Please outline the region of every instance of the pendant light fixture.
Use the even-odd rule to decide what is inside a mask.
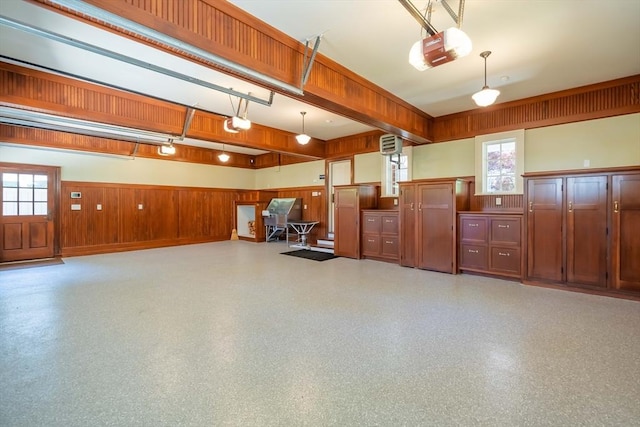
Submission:
[[[302,133],[296,136],[296,138],[297,142],[301,145],[305,145],[311,140],[310,136],[306,135],[305,132],[305,119],[306,111],[305,113],[304,111],[299,113],[302,115]]]
[[[230,156],[224,152],[224,143],[222,146],[222,154],[221,152],[218,156],[218,158],[221,162],[226,163],[230,158]]]
[[[487,71],[486,64],[487,58],[491,53],[491,51],[485,51],[479,54],[484,60],[484,84],[483,88],[479,92],[475,93],[472,97],[476,104],[481,107],[485,107],[490,105],[494,103],[500,93],[500,91],[494,89],[490,89],[487,84]]]

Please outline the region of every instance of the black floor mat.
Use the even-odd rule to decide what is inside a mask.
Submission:
[[[329,253],[304,249],[300,250],[296,250],[282,253],[282,254],[287,255],[318,261],[324,261],[338,257],[331,253]]]

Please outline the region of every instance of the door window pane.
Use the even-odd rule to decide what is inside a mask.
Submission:
[[[38,188],[34,190],[34,201],[42,202],[46,202],[47,200],[47,193],[48,193],[46,189],[38,189]]]
[[[19,187],[24,188],[32,188],[33,186],[33,175],[31,174],[19,174]]]
[[[30,202],[19,202],[19,215],[22,216],[33,215],[33,204]]]
[[[13,201],[17,201],[18,199],[18,193],[17,188],[3,188],[3,201],[8,201],[6,202]]]
[[[14,216],[18,214],[18,203],[16,202],[3,202],[3,216]]]
[[[33,206],[34,206],[34,210],[33,214],[36,215],[47,215],[47,204],[45,201],[44,203],[40,202],[36,202]]]
[[[27,189],[23,188],[19,188],[19,201],[24,202],[33,201],[33,191],[31,188]]]
[[[34,175],[33,178],[33,186],[36,188],[47,188],[47,175]]]
[[[17,187],[18,181],[18,175],[14,173],[3,173],[3,187]]]

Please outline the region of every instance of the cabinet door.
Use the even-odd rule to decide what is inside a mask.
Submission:
[[[419,240],[418,245],[418,256],[419,262],[418,267],[426,269],[450,273],[454,272],[454,250],[455,246],[453,229],[454,223],[454,208],[453,184],[426,184],[418,186],[418,212],[419,216],[418,229]]]
[[[375,234],[363,233],[362,248],[362,256],[378,256],[381,251],[380,244],[381,246],[381,239],[379,234]]]
[[[402,185],[400,189],[400,220],[401,224],[400,229],[400,265],[404,266],[413,267],[417,266],[417,225],[416,218],[417,208],[416,185]]]
[[[607,176],[602,176],[588,177],[569,177],[566,182],[567,188],[566,214],[567,222],[567,252],[566,277],[567,283],[574,284],[584,284],[592,286],[606,287],[607,257],[607,214],[606,210],[607,202]]]
[[[363,219],[362,228],[362,233],[373,233],[375,234],[380,233],[381,227],[381,219],[380,215],[373,213],[369,213],[367,212],[362,214]]]
[[[563,221],[562,210],[562,178],[556,178],[528,179],[527,188],[528,205],[527,210],[527,278],[559,282],[563,280],[563,243],[562,225]]]
[[[486,243],[487,239],[487,219],[482,217],[461,216],[460,223],[460,240],[466,242],[471,242]]]
[[[613,175],[612,202],[610,207],[612,214],[612,285],[615,289],[629,291],[640,292],[640,174],[631,174],[627,175]]]
[[[335,220],[334,228],[335,232],[334,249],[334,253],[341,256],[355,258],[360,258],[359,245],[360,247],[359,237],[360,233],[359,228],[359,217],[358,190],[355,188],[341,188],[335,190]]]

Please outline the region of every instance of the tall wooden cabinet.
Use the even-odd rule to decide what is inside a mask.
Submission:
[[[620,169],[588,171],[550,175],[543,173],[525,175],[526,266],[525,282],[559,284],[566,286],[617,292],[640,292],[640,168]]]
[[[468,205],[468,182],[461,179],[420,181],[400,185],[400,228],[401,232],[400,265],[449,273],[455,273],[457,269],[456,243],[457,239],[457,211],[466,209]]]
[[[360,238],[361,234],[360,217],[361,210],[368,209],[373,209],[377,207],[378,190],[376,186],[368,185],[350,185],[346,186],[338,186],[334,187],[334,251],[335,255],[357,259],[361,258],[361,247]]]

